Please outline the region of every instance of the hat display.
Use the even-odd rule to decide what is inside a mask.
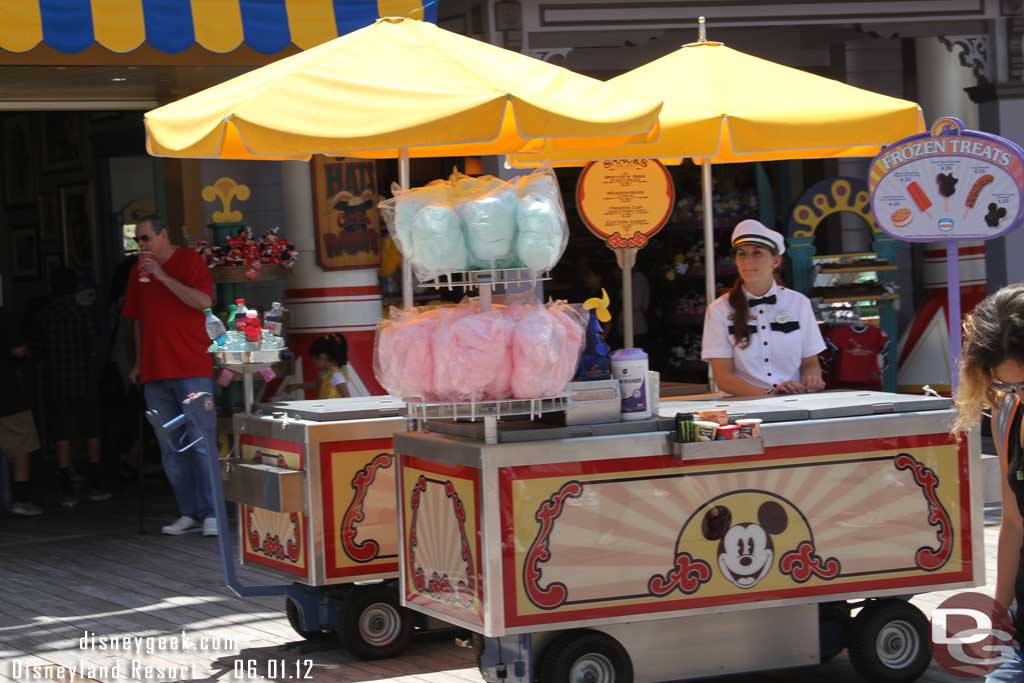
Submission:
[[[732,234],[731,242],[734,248],[745,244],[756,244],[770,249],[780,255],[785,254],[785,240],[782,234],[768,228],[758,221],[753,219],[746,219],[737,224]]]

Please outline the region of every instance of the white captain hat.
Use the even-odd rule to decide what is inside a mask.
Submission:
[[[785,240],[782,234],[768,228],[758,221],[753,219],[746,219],[736,225],[731,238],[733,248],[746,244],[756,244],[767,248],[780,255],[785,254]]]

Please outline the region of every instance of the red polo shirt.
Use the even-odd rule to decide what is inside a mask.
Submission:
[[[137,264],[132,267],[122,313],[122,318],[138,320],[141,334],[141,356],[140,382],[145,383],[160,380],[212,376],[213,369],[212,360],[208,350],[210,341],[205,329],[205,318],[203,312],[187,306],[162,283],[154,279],[147,283],[138,282]],[[212,296],[213,290],[212,276],[202,258],[193,249],[177,248],[163,265],[164,271],[178,282]]]

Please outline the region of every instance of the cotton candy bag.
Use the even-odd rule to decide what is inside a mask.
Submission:
[[[516,229],[516,217],[519,201],[516,191],[511,183],[499,181],[497,185],[489,182],[477,189],[485,190],[474,194],[465,194],[457,204],[457,211],[465,227],[467,241],[473,263],[479,267],[489,269],[513,265],[510,260],[514,257]]]
[[[518,186],[519,199],[516,216],[517,232],[515,250],[517,258],[522,266],[534,272],[541,272],[554,268],[564,251],[568,237],[568,226],[557,181],[551,169],[543,169],[520,179]]]
[[[374,370],[378,382],[392,395],[403,399],[417,397],[424,400],[433,400],[437,395],[434,383],[434,366],[433,341],[438,325],[438,314],[437,310],[425,311],[402,311],[392,308],[392,318],[379,322],[375,341]]]

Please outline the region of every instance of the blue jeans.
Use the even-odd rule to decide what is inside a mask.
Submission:
[[[1020,649],[1015,647],[1013,661],[1006,662],[1000,666],[997,670],[988,675],[985,679],[986,683],[1019,683],[1024,682],[1024,660]]]
[[[186,453],[172,452],[161,442],[162,465],[165,473],[171,484],[180,513],[199,521],[214,517],[212,502],[212,480],[208,459],[219,457],[215,422],[207,434],[196,433],[190,423],[187,428],[187,440],[183,443],[190,443],[201,436],[206,437]],[[148,409],[157,411],[162,422],[166,423],[182,413],[181,404],[189,394],[196,392],[206,392],[213,395],[213,379],[204,377],[160,380],[144,384],[144,395]]]

